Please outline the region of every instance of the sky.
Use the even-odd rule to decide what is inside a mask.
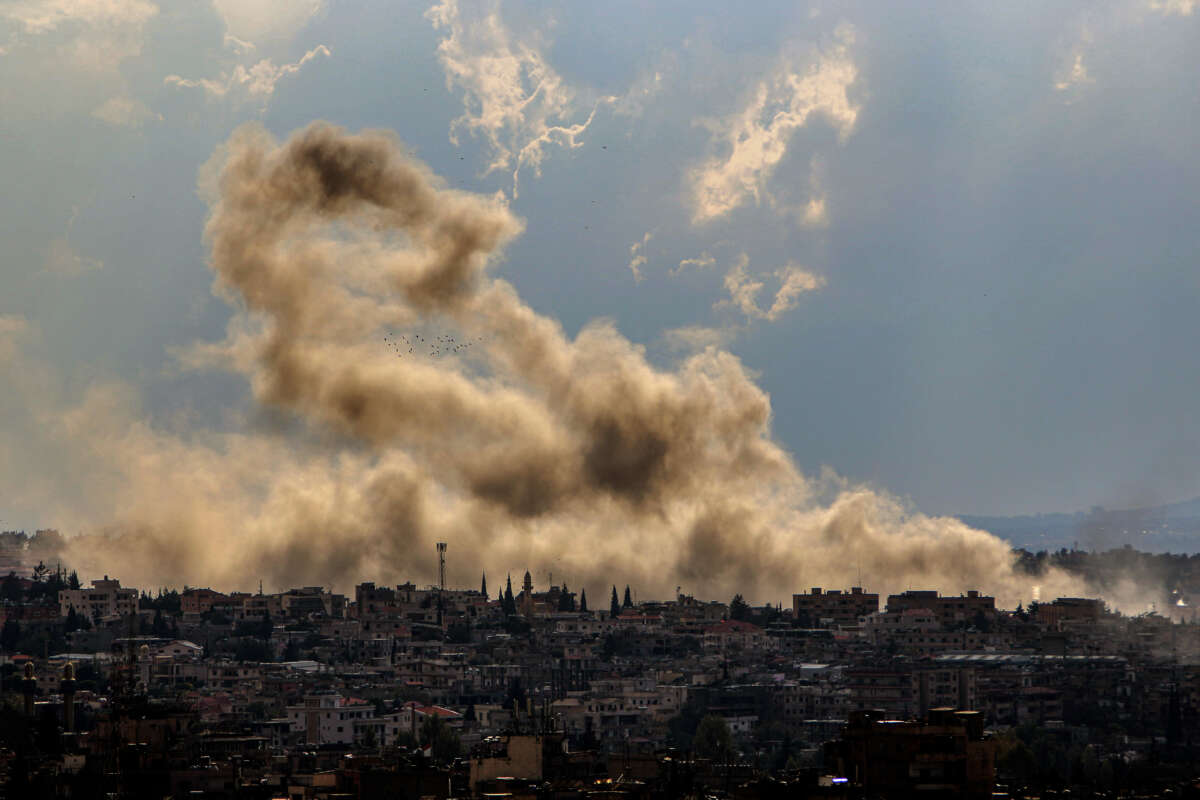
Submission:
[[[300,449],[345,433],[263,394],[253,367],[216,363],[260,311],[211,250],[221,164],[252,125],[281,141],[319,119],[348,131],[383,130],[446,191],[460,190],[506,209],[516,227],[486,257],[489,275],[511,286],[531,313],[560,325],[568,342],[605,320],[652,367],[670,374],[695,353],[727,353],[770,403],[762,434],[811,479],[831,474],[919,514],[1011,514],[1162,503],[1200,495],[1200,371],[1192,355],[1200,330],[1197,283],[1200,98],[1200,4],[1191,0],[1038,3],[944,2],[913,8],[885,3],[661,3],[443,2],[423,4],[345,0],[0,0],[0,239],[0,359],[7,386],[0,407],[0,527],[89,532],[120,518],[128,471],[98,453],[132,430],[189,443],[263,433]]]

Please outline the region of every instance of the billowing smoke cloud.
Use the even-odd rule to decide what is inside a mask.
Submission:
[[[526,569],[598,591],[612,583],[633,583],[644,596],[667,596],[676,585],[706,596],[775,599],[806,586],[864,584],[883,591],[928,587],[950,592],[976,586],[1012,603],[1029,597],[1030,579],[1015,573],[1006,543],[954,520],[912,514],[901,503],[828,474],[806,479],[770,435],[771,404],[733,355],[711,346],[667,370],[656,367],[608,322],[594,322],[573,338],[522,302],[514,288],[488,271],[523,224],[500,199],[450,190],[385,132],[354,134],[317,122],[280,144],[259,127],[240,128],[216,158],[207,235],[216,291],[239,309],[223,342],[194,349],[190,359],[244,372],[261,406],[296,418],[304,432],[167,435],[138,422],[96,426],[117,404],[100,392],[59,422],[65,436],[89,436],[97,459],[120,471],[114,482],[111,531],[74,540],[70,558],[90,573],[105,571],[140,584],[182,583],[251,587],[262,576],[278,587],[313,582],[348,589],[358,580],[432,579],[433,542],[450,542],[453,578]],[[1044,596],[1082,590],[1061,573],[1038,576]]]

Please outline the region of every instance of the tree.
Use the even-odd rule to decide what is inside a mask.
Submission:
[[[580,613],[586,613],[588,612],[586,596],[586,590],[582,588],[580,593],[579,608]]]
[[[486,578],[486,573],[483,573],[482,577],[481,586],[481,593],[484,601],[488,601],[488,594]]]
[[[431,748],[434,760],[443,763],[451,762],[461,754],[461,742],[457,734],[443,721],[441,717],[434,713],[426,717],[421,726],[421,742],[423,746]]]
[[[559,596],[558,610],[564,612],[570,612],[575,610],[575,603],[571,595],[565,582],[563,583]]]
[[[629,609],[633,607],[633,603],[631,597],[631,592],[630,587],[631,586],[627,585],[624,593],[623,608]]]
[[[714,714],[708,714],[700,722],[692,741],[692,748],[697,757],[715,760],[727,759],[732,754],[733,746],[732,736],[725,720],[721,716]]]
[[[169,635],[170,629],[162,615],[161,609],[156,609],[153,618],[151,629],[153,635],[161,638]]]
[[[65,622],[65,631],[69,633],[78,630],[80,626],[79,617],[73,605],[70,605]]]
[[[12,602],[20,602],[23,598],[23,593],[20,580],[14,572],[11,571],[4,579],[0,591],[0,595],[4,600]]]
[[[49,572],[49,568],[41,560],[34,568],[32,572],[32,580],[36,583],[40,583],[45,579]]]
[[[68,588],[72,590],[79,590],[81,585],[76,571],[73,569],[68,578]]]
[[[16,619],[9,618],[5,622],[3,627],[0,631],[0,648],[10,653],[15,652],[18,643],[21,637],[21,627]]]
[[[264,615],[259,625],[258,635],[265,641],[269,641],[274,631],[274,623],[268,611],[264,611]]]
[[[615,619],[619,616],[621,610],[617,592],[615,585],[613,585],[612,592],[610,610],[610,618]]]
[[[746,621],[750,615],[750,609],[740,593],[734,596],[730,604],[730,619],[740,621]]]
[[[299,642],[293,638],[289,638],[285,650],[283,659],[286,663],[300,660],[301,656],[301,650]]]

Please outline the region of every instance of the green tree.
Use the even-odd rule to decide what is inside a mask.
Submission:
[[[0,596],[5,600],[11,602],[19,602],[23,600],[23,591],[21,587],[21,581],[15,573],[11,571],[4,579],[0,591]]]
[[[588,611],[586,596],[586,589],[581,589],[580,595],[579,606],[578,610],[582,613],[587,613]]]
[[[701,719],[692,742],[692,748],[696,756],[713,760],[726,760],[732,755],[733,749],[732,735],[726,722],[721,716],[714,714],[709,714]]]
[[[456,732],[447,725],[441,717],[434,713],[427,716],[421,725],[421,745],[427,747],[431,747],[434,760],[440,763],[449,763],[459,756],[462,750],[461,742]]]
[[[68,578],[68,588],[72,590],[76,590],[80,589],[80,582],[76,571],[73,569]]]
[[[9,618],[5,622],[3,627],[0,631],[0,648],[10,653],[15,652],[17,645],[21,637],[21,627],[16,619]]]
[[[631,597],[631,591],[629,585],[627,585],[624,593],[623,608],[629,609],[633,607],[633,603]]]
[[[620,615],[621,608],[619,603],[617,591],[615,585],[613,585],[612,590],[610,609],[610,618],[615,619]]]
[[[80,628],[79,616],[76,611],[73,605],[69,607],[64,626],[66,632],[74,632]]]
[[[258,627],[258,636],[265,641],[269,641],[274,631],[274,623],[270,615],[269,611],[265,611],[262,619]]]
[[[746,621],[750,615],[750,608],[740,593],[735,595],[731,601],[729,615],[731,620]]]
[[[569,591],[566,582],[563,583],[559,596],[558,610],[564,612],[570,612],[575,610],[575,603],[573,598]]]

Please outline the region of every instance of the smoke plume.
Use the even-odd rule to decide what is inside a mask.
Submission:
[[[240,129],[216,157],[207,229],[215,291],[237,309],[224,341],[195,347],[189,359],[245,374],[257,404],[299,422],[301,433],[167,434],[134,420],[91,431],[94,458],[116,471],[109,531],[72,540],[70,559],[91,573],[107,572],[135,584],[188,583],[230,588],[253,586],[261,576],[277,587],[314,582],[346,590],[359,580],[433,579],[433,542],[450,542],[451,578],[473,583],[481,572],[531,571],[599,592],[612,583],[633,583],[644,596],[668,596],[677,584],[702,596],[777,600],[809,586],[864,585],[885,592],[911,588],[983,589],[1007,604],[1029,599],[1029,579],[1014,572],[1007,543],[952,519],[921,516],[894,499],[827,474],[806,478],[771,436],[771,403],[734,356],[712,346],[665,370],[603,320],[572,336],[524,303],[513,286],[488,272],[523,225],[502,200],[449,189],[386,132],[351,133],[317,122],[280,144],[257,126]],[[1083,591],[1061,572],[1038,576],[1044,596]],[[59,425],[84,427],[107,401],[101,391]]]

